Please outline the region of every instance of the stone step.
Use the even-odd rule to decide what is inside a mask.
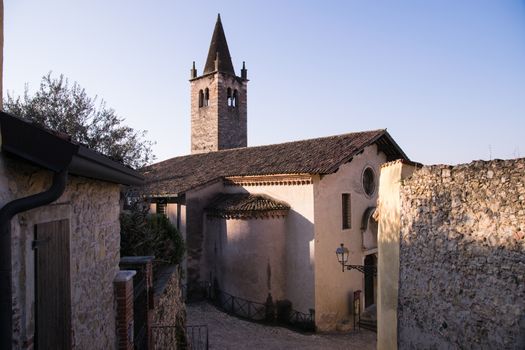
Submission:
[[[377,321],[365,320],[361,319],[359,323],[360,328],[362,328],[376,332],[377,332]]]

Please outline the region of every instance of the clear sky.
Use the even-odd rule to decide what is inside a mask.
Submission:
[[[190,117],[189,72],[193,60],[201,74],[216,18],[220,12],[237,75],[244,60],[248,70],[248,144],[252,146],[340,134],[355,131],[386,128],[411,159],[425,163],[462,163],[477,159],[525,157],[525,1],[511,0],[360,1],[210,0],[189,1],[77,0],[5,0],[4,93],[22,94],[26,82],[31,92],[37,89],[42,76],[51,71],[78,82],[91,96],[98,95],[134,128],[148,130],[148,138],[157,142],[153,151],[159,160],[190,153]]]

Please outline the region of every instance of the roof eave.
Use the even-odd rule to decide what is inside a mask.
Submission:
[[[6,113],[0,111],[0,128],[2,137],[1,142],[2,151],[14,155],[38,166],[56,172],[67,170],[73,174],[126,185],[142,185],[144,180],[141,174],[97,152],[91,150],[84,146],[73,143],[66,139],[56,135],[45,129]]]
[[[121,184],[137,186],[144,184],[144,178],[140,173],[129,168],[102,155],[83,146],[80,146],[77,153],[73,157],[68,170],[73,174]]]
[[[368,141],[367,143],[355,152],[350,155],[343,158],[338,162],[331,167],[325,172],[323,174],[335,173],[341,165],[345,164],[351,161],[353,158],[355,156],[361,152],[367,147],[378,142],[381,138],[385,137],[390,144],[394,149],[396,154],[397,152],[401,156],[394,159],[390,159],[391,157],[387,154],[387,161],[398,159],[402,159],[409,160],[409,159],[399,146],[393,139],[385,128],[383,131],[376,136]]]

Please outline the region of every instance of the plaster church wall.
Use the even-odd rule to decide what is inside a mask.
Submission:
[[[342,272],[340,264],[337,260],[335,251],[342,242],[349,250],[349,257],[348,264],[364,265],[363,236],[361,230],[361,220],[367,208],[376,206],[379,181],[380,165],[386,161],[386,156],[377,150],[377,145],[371,145],[366,148],[349,163],[342,165],[336,173],[324,176],[314,183],[315,205],[315,284],[316,327],[321,331],[333,331],[342,320],[351,320],[353,291],[364,290],[364,274],[355,270]],[[342,229],[342,193],[349,193],[351,197],[351,229]],[[367,167],[371,167],[375,173],[375,190],[371,196],[366,195],[363,188],[362,179],[363,170]],[[362,299],[360,305],[365,305]]]
[[[208,272],[211,281],[216,279],[221,290],[235,296],[249,300],[264,303],[269,293],[271,293],[273,300],[280,300],[285,298],[285,253],[286,217],[238,219],[230,219],[210,217],[205,217],[206,256],[209,257]]]
[[[285,271],[286,280],[285,285],[285,293],[286,299],[291,300],[293,309],[306,313],[311,309],[315,309],[314,270],[314,227],[313,184],[288,185],[269,185],[239,186],[225,186],[225,192],[230,193],[248,192],[254,194],[265,194],[279,201],[286,202],[291,208],[285,221]]]

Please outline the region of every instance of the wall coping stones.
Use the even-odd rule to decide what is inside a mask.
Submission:
[[[114,281],[117,282],[125,282],[130,280],[136,275],[136,271],[132,270],[120,270],[117,274]]]
[[[154,260],[155,256],[127,256],[121,258],[120,261],[121,264],[143,264],[148,262]]]

